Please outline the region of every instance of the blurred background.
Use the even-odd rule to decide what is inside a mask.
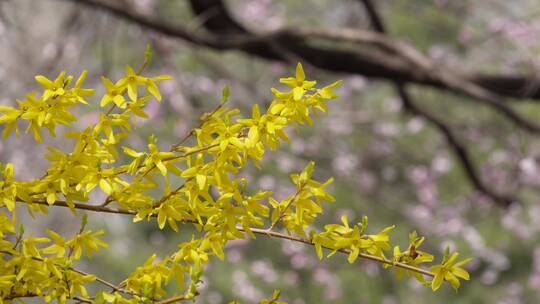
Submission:
[[[536,124],[540,115],[540,59],[540,4],[533,0],[460,0],[379,0],[375,1],[211,0],[1,0],[0,11],[0,105],[13,104],[28,92],[41,89],[33,77],[39,73],[54,79],[62,69],[75,76],[88,68],[87,87],[101,86],[101,74],[116,80],[123,75],[126,65],[141,66],[147,42],[153,44],[153,59],[145,74],[175,76],[173,81],[162,82],[163,103],[149,103],[150,120],[140,122],[130,145],[143,148],[150,134],[156,134],[163,149],[176,142],[197,124],[198,116],[215,108],[225,84],[231,87],[231,105],[249,114],[252,103],[267,104],[272,98],[270,87],[281,87],[277,78],[293,74],[296,61],[302,61],[308,77],[325,85],[343,78],[338,100],[330,104],[328,114],[321,117],[313,127],[305,127],[291,133],[292,143],[266,157],[261,171],[249,171],[252,189],[270,189],[282,198],[293,191],[288,175],[303,168],[310,159],[317,162],[316,176],[320,181],[334,175],[336,179],[330,191],[338,199],[318,221],[319,227],[338,220],[343,212],[354,222],[367,214],[372,231],[395,223],[394,239],[406,246],[408,232],[415,230],[428,238],[425,250],[440,254],[447,246],[475,259],[469,268],[472,278],[456,293],[447,285],[436,294],[407,278],[397,282],[392,271],[364,261],[349,265],[342,255],[320,262],[311,248],[270,239],[234,241],[227,247],[227,262],[213,261],[207,270],[197,303],[224,303],[236,299],[251,304],[279,289],[288,303],[536,303],[540,297],[540,133],[515,122],[493,106],[439,80],[429,73],[454,73],[464,83],[486,92],[524,119]],[[111,248],[83,266],[115,282],[122,280],[152,253],[165,254],[175,249],[180,240],[192,236],[187,226],[179,236],[168,229],[160,231],[154,223],[131,223],[130,217],[90,215],[92,227],[104,227]],[[434,69],[427,73],[402,56],[369,43],[333,42],[316,38],[281,37],[252,46],[223,47],[231,36],[255,36],[281,29],[321,28],[340,33],[347,31],[387,31],[385,39],[406,44],[425,55]],[[47,145],[36,145],[30,135],[0,142],[0,162],[14,162],[18,178],[38,178],[48,165],[41,160]],[[56,210],[39,221],[24,220],[38,234],[45,226],[66,232],[78,229],[81,219],[65,210]],[[96,120],[98,98],[94,98],[94,108],[80,110],[77,126],[82,127]],[[71,144],[58,137],[50,142],[59,148]],[[214,45],[203,42],[209,36]]]

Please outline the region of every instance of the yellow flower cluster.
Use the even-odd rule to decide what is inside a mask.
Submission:
[[[371,259],[413,273],[419,279],[424,280],[424,275],[436,277],[431,283],[435,291],[445,279],[458,288],[457,277],[468,279],[468,275],[461,267],[465,262],[455,263],[455,255],[432,268],[432,272],[417,267],[421,263],[430,262],[433,257],[416,249],[424,241],[414,235],[407,251],[402,252],[396,246],[393,259],[387,259],[383,253],[390,249],[389,227],[374,235],[364,234],[368,219],[351,227],[346,217],[342,218],[343,225],[335,224],[327,225],[324,232],[305,234],[323,210],[323,202],[335,199],[324,190],[332,181],[320,182],[313,180],[314,163],[310,162],[302,172],[290,176],[298,191],[279,202],[267,191],[249,192],[247,180],[239,175],[249,161],[258,166],[267,150],[275,150],[284,142],[288,142],[287,127],[313,122],[313,115],[327,110],[326,102],[336,97],[334,91],[340,81],[318,89],[315,81],[306,80],[302,66],[298,64],[295,77],[284,78],[280,81],[292,88],[288,91],[271,90],[275,97],[264,112],[255,104],[250,117],[240,118],[240,110],[226,108],[229,92],[224,88],[222,101],[216,109],[202,116],[199,125],[168,151],[158,149],[156,137],[150,136],[146,151],[138,151],[126,143],[136,117],[146,119],[145,106],[152,98],[162,100],[157,82],[171,78],[167,76],[147,77],[141,75],[146,63],[137,73],[129,66],[124,77],[115,82],[103,77],[105,92],[98,104],[105,109],[97,123],[81,131],[66,132],[64,136],[73,141],[73,150],[66,152],[51,146],[45,158],[51,163],[42,178],[26,181],[14,179],[14,165],[7,164],[0,166],[0,208],[8,211],[0,214],[0,303],[27,297],[41,297],[47,302],[72,300],[84,303],[171,303],[194,298],[205,266],[213,255],[225,260],[224,248],[228,241],[258,234],[283,238],[315,246],[318,255],[322,258],[323,248],[348,253],[351,264],[359,257]],[[50,229],[41,237],[25,236],[23,225],[17,223],[16,204],[25,205],[31,214],[47,213],[49,206],[69,207],[74,213],[79,210],[131,215],[134,222],[156,219],[157,226],[163,230],[167,225],[179,233],[179,224],[193,224],[199,232],[188,242],[180,243],[176,252],[158,259],[155,254],[118,285],[76,269],[76,262],[107,245],[99,238],[104,232],[87,230],[84,215],[80,230],[67,239]],[[35,78],[45,88],[41,94],[31,93],[16,107],[0,106],[0,125],[4,125],[4,138],[13,130],[18,134],[19,124],[26,121],[36,140],[41,141],[41,128],[47,128],[54,137],[56,124],[68,125],[77,119],[69,109],[79,102],[89,106],[87,99],[95,90],[81,88],[86,72],[70,87],[73,77],[62,72],[54,81],[41,76]],[[103,202],[88,203],[92,191],[101,191],[108,196]],[[106,288],[92,296],[85,286],[95,280]],[[279,291],[261,303],[278,303]],[[170,281],[176,282],[176,295],[168,295]],[[281,226],[288,234],[274,231]]]
[[[78,79],[73,87],[70,86],[73,80],[73,76],[66,77],[65,72],[62,72],[53,82],[42,75],[36,76],[36,81],[40,83],[44,88],[44,92],[40,97],[36,97],[36,93],[29,93],[24,100],[17,99],[18,109],[4,106],[0,106],[0,111],[5,113],[0,119],[0,124],[7,124],[2,134],[5,139],[9,135],[10,131],[14,128],[17,135],[19,134],[19,129],[17,124],[18,120],[25,120],[29,121],[26,131],[32,130],[34,137],[38,142],[42,141],[40,129],[46,127],[53,136],[57,124],[69,125],[77,119],[68,109],[78,103],[88,104],[84,97],[93,95],[94,90],[81,88],[88,72],[84,71]]]

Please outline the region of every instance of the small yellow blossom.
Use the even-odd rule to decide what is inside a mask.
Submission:
[[[107,77],[101,77],[106,89],[106,92],[102,98],[100,102],[100,106],[103,107],[107,106],[111,101],[120,108],[124,109],[126,106],[126,101],[123,95],[127,87],[121,85],[121,80],[113,84]]]
[[[460,286],[460,282],[458,278],[466,280],[470,280],[470,274],[462,267],[473,260],[469,258],[456,263],[456,260],[459,254],[455,251],[450,258],[445,258],[442,264],[433,266],[429,270],[436,274],[432,281],[431,285],[433,292],[439,289],[443,281],[448,281],[451,285],[456,291]]]
[[[62,71],[53,82],[44,76],[40,75],[35,77],[36,81],[42,85],[45,89],[43,96],[43,100],[47,100],[52,97],[56,97],[61,96],[66,92],[65,89],[66,82],[65,77],[65,71]]]
[[[298,101],[302,98],[306,91],[312,89],[316,85],[316,81],[305,81],[305,74],[302,65],[298,62],[296,69],[296,73],[295,77],[281,78],[280,81],[281,83],[286,84],[293,87],[293,96],[294,100]]]

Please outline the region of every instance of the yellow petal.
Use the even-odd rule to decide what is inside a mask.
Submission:
[[[296,80],[300,82],[303,82],[305,79],[305,74],[301,63],[298,63],[296,69]]]
[[[435,291],[439,289],[443,281],[444,277],[444,276],[441,272],[437,272],[432,282],[432,290]]]
[[[207,177],[204,175],[198,174],[196,175],[196,179],[199,189],[202,190],[203,190],[205,186]]]

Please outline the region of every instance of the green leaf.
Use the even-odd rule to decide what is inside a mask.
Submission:
[[[229,86],[224,86],[223,90],[222,91],[222,96],[221,103],[223,104],[227,102],[229,98],[230,94],[230,90]]]
[[[148,43],[146,47],[145,56],[145,62],[148,63],[150,62],[152,55],[152,47],[151,43]]]
[[[84,213],[82,217],[81,227],[81,231],[84,230],[84,229],[86,226],[88,222],[88,217],[87,213]]]

